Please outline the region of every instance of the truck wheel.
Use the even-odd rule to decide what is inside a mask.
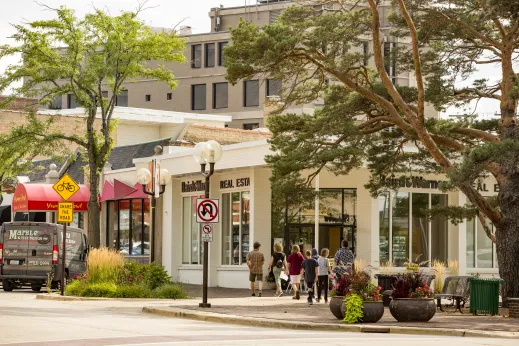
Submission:
[[[41,284],[31,284],[31,287],[32,291],[36,292],[40,292],[41,290],[41,286],[42,288]]]
[[[6,279],[2,280],[2,282],[3,290],[7,292],[13,291],[13,290],[15,287],[13,283],[9,280]]]

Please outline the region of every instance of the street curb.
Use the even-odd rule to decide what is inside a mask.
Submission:
[[[128,301],[132,301],[136,302],[140,301],[144,302],[148,301],[149,302],[162,302],[162,303],[170,301],[176,301],[173,299],[145,298],[117,298],[95,297],[89,297],[67,296],[62,296],[58,294],[40,294],[36,296],[36,299],[42,300],[63,301]]]
[[[511,332],[501,332],[459,329],[435,328],[411,327],[386,326],[368,325],[356,325],[323,323],[301,322],[277,320],[262,318],[256,318],[190,310],[171,307],[167,308],[147,307],[143,307],[142,311],[148,313],[169,317],[183,318],[194,320],[248,326],[289,329],[308,330],[337,331],[371,333],[387,333],[394,334],[425,335],[492,338],[496,338],[519,339],[519,333]]]

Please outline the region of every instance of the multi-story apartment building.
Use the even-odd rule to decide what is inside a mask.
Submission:
[[[199,113],[223,114],[232,116],[232,122],[227,125],[234,128],[249,129],[264,127],[265,101],[269,96],[278,96],[282,82],[270,79],[260,79],[240,82],[233,86],[227,82],[224,61],[223,48],[230,43],[230,34],[229,27],[236,27],[240,19],[262,26],[275,22],[284,9],[296,3],[290,0],[259,0],[254,4],[245,6],[224,8],[225,7],[212,8],[209,13],[211,24],[211,32],[200,34],[190,34],[190,27],[183,27],[179,33],[187,42],[185,54],[188,62],[183,64],[166,64],[174,73],[179,82],[178,87],[173,91],[164,83],[151,79],[142,79],[126,83],[116,102],[119,106]],[[414,78],[409,72],[397,71],[396,65],[388,63],[386,68],[397,84],[410,86],[414,85]],[[322,105],[322,101],[318,100],[312,103],[303,105],[291,105],[287,111],[298,113],[303,112],[312,113],[316,106]],[[72,108],[77,107],[71,94],[54,104],[58,108]],[[384,44],[384,52],[388,55],[396,44],[406,44],[406,40],[388,38]],[[356,48],[369,54],[370,46],[367,36],[365,46]],[[387,6],[380,9],[384,12],[381,18],[385,18],[392,5],[387,0]],[[430,108],[428,116],[438,116],[437,112]],[[367,59],[365,64],[374,65],[373,59]],[[383,23],[383,27],[388,28],[388,23]]]

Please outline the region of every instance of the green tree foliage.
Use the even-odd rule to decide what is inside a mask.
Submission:
[[[273,169],[272,182],[275,202],[283,209],[292,199],[276,196],[287,192],[293,195],[308,189],[313,178],[323,167],[337,174],[346,174],[354,168],[367,166],[372,174],[367,186],[374,196],[392,186],[387,186],[388,179],[402,176],[410,178],[427,173],[444,173],[449,180],[441,184],[443,190],[460,189],[472,204],[465,207],[442,207],[432,212],[446,214],[458,223],[463,218],[476,216],[486,225],[485,218],[494,223],[496,233],[485,227],[488,236],[496,242],[500,274],[505,280],[503,296],[519,296],[519,270],[516,264],[519,257],[519,142],[517,138],[517,109],[519,84],[514,68],[519,46],[519,18],[517,1],[500,0],[396,0],[391,3],[372,0],[354,2],[343,0],[302,0],[285,10],[276,22],[261,28],[242,20],[232,32],[232,44],[225,49],[228,78],[232,83],[261,76],[283,80],[283,103],[269,119],[268,126],[273,133],[272,146],[275,153],[267,159]],[[453,105],[460,106],[485,98],[499,100],[501,119],[493,121],[481,121],[471,115],[453,120],[426,118],[427,105],[434,105],[438,111]],[[490,64],[500,66],[502,73],[498,84],[484,79],[476,80],[471,87],[458,88],[456,82],[471,76],[478,66]],[[489,175],[494,176],[499,186],[499,194],[495,200],[483,197],[472,183]],[[322,98],[324,105],[313,114],[288,114],[281,112],[293,104],[306,104]],[[399,86],[396,76],[388,74],[394,66],[398,74],[409,73],[412,87]],[[384,42],[400,42],[386,55]]]
[[[88,162],[89,179],[91,196],[88,207],[89,211],[88,229],[91,245],[100,246],[98,193],[99,175],[111,151],[113,144],[112,134],[117,122],[112,118],[117,96],[121,93],[123,83],[139,77],[150,78],[165,82],[171,89],[178,85],[171,70],[156,62],[184,62],[185,41],[172,32],[155,32],[137,18],[143,6],[132,12],[123,12],[116,16],[112,16],[98,9],[82,18],[77,17],[72,10],[63,6],[58,9],[51,9],[57,16],[53,19],[15,25],[14,45],[0,45],[0,58],[18,54],[23,57],[18,64],[10,65],[0,77],[0,93],[12,86],[12,95],[1,104],[6,105],[19,95],[40,98],[40,104],[48,104],[56,98],[70,94],[85,111],[84,127],[72,134],[56,130],[52,125],[59,120],[59,116],[44,122],[33,114],[29,114],[26,124],[12,129],[8,135],[0,136],[0,159],[0,173],[8,171],[11,163],[19,162],[23,157],[29,160],[34,157],[54,153],[66,143],[73,143],[83,149]],[[110,89],[110,98],[102,93]]]

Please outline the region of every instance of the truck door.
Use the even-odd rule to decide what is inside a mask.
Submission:
[[[47,277],[48,273],[52,272],[52,261],[54,241],[57,237],[54,236],[55,230],[55,226],[49,225],[31,225],[31,235],[28,240],[28,247],[27,251],[28,255],[27,266],[27,276],[38,276]]]
[[[5,224],[2,232],[3,246],[3,260],[2,275],[16,275],[25,276],[27,273],[28,247],[28,241],[31,230],[30,225],[19,225]]]

